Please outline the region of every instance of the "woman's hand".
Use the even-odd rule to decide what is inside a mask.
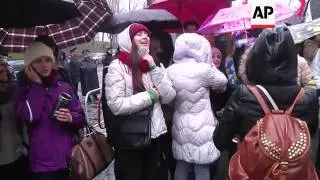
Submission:
[[[29,67],[25,68],[25,74],[27,75],[28,79],[35,83],[37,83],[41,84],[42,82],[41,78],[39,76],[34,70],[30,64]]]
[[[151,67],[155,65],[155,62],[153,58],[150,54],[146,54],[143,58],[144,59],[148,62],[149,67]]]
[[[72,121],[72,116],[69,110],[70,109],[65,108],[61,108],[57,111],[56,111],[54,115],[58,121],[64,122],[68,122],[71,123]]]
[[[152,88],[152,89],[156,94],[158,99],[160,97],[160,93],[157,88]]]

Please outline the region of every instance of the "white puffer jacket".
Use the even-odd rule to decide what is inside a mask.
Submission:
[[[132,114],[152,105],[152,101],[148,92],[146,92],[155,86],[159,90],[160,94],[161,103],[166,104],[173,100],[176,94],[174,88],[173,90],[172,84],[167,75],[164,67],[158,67],[148,73],[144,73],[142,76],[143,81],[146,91],[138,93],[133,95],[133,89],[131,72],[127,66],[118,60],[115,60],[109,65],[108,72],[105,77],[105,90],[107,102],[110,109],[115,115],[125,115]],[[151,129],[151,137],[156,138],[161,135],[167,132],[165,121],[159,100],[154,105],[152,116]],[[129,34],[129,27],[123,32],[118,36],[118,40],[121,51],[131,52],[131,42]]]
[[[219,150],[214,145],[212,137],[214,131],[217,124],[217,120],[212,112],[209,94],[209,89],[225,89],[227,85],[227,79],[224,74],[212,65],[212,60],[210,44],[204,37],[194,34],[183,34],[176,40],[174,56],[174,64],[167,69],[169,77],[172,80],[173,86],[177,94],[175,100],[175,108],[172,131],[173,141],[172,145],[173,149],[173,154],[176,159],[185,161],[190,163],[203,164],[213,163],[220,155]]]

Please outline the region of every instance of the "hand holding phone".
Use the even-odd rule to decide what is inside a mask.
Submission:
[[[25,68],[25,72],[27,76],[32,82],[41,84],[42,82],[41,78],[40,77],[33,67],[32,66],[31,64],[29,67]]]

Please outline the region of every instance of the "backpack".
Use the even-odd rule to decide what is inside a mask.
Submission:
[[[264,99],[258,90],[256,86],[248,86],[248,88],[256,98],[265,114],[245,136],[241,143],[238,144],[238,150],[231,159],[229,165],[229,176],[230,180],[318,180],[317,174],[310,155],[310,147],[311,139],[307,124],[298,118],[292,116],[291,114],[295,105],[304,95],[304,91],[302,88],[293,103],[287,110],[279,110],[271,97],[263,87],[260,87],[271,103],[274,108],[273,111],[269,109]]]

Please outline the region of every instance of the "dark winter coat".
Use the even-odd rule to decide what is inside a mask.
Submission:
[[[252,49],[251,54],[247,57],[252,59],[248,61],[246,70],[247,72],[248,80],[257,84],[263,85],[265,87],[280,109],[286,109],[292,104],[301,87],[297,85],[297,56],[293,41],[287,28],[279,28],[275,30],[266,30],[262,32]],[[232,140],[237,134],[242,139],[247,133],[256,123],[264,115],[263,111],[255,98],[245,85],[241,85],[235,92],[229,101],[225,109],[214,135],[214,142],[219,150],[232,148]],[[305,93],[302,99],[298,102],[293,111],[293,116],[301,119],[307,122],[310,131],[313,136],[318,126],[318,114],[319,108],[318,101],[315,89],[309,88],[305,88]],[[271,107],[270,102],[268,104],[270,109]],[[265,96],[264,99],[268,102]]]
[[[83,60],[81,64],[80,72],[81,88],[83,97],[84,96],[91,90],[93,90],[99,88],[99,82],[97,72],[97,64],[91,59],[89,58],[87,58]]]

